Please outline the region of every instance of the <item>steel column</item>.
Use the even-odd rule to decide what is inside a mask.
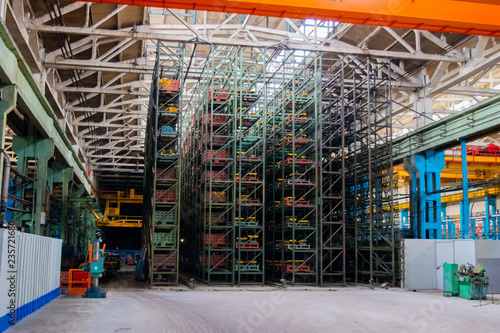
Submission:
[[[460,216],[461,220],[461,232],[462,236],[466,239],[470,239],[471,237],[470,223],[469,192],[468,172],[467,155],[467,151],[466,140],[461,140],[461,150],[462,170],[462,174],[463,200],[461,203],[461,212]]]
[[[442,228],[441,221],[442,217],[441,210],[441,193],[435,193],[441,189],[441,181],[440,174],[444,167],[444,152],[438,152],[431,150],[424,153],[414,155],[410,158],[405,158],[405,170],[410,174],[410,202],[412,215],[411,217],[411,227],[413,232],[414,238],[421,239],[442,239]]]

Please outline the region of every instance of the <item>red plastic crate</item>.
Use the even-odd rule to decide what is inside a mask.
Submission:
[[[311,118],[305,117],[297,117],[293,118],[292,114],[285,119],[285,122],[288,122],[286,123],[293,121],[296,123],[307,123],[310,119]]]
[[[259,178],[257,176],[253,175],[247,175],[242,178],[242,182],[259,182]],[[239,182],[240,180],[238,174],[236,177],[236,181]]]
[[[180,90],[180,80],[175,80],[167,79],[165,80],[159,80],[159,87],[160,91],[174,91],[176,92]]]
[[[260,204],[260,200],[259,199],[247,198],[236,198],[237,204]]]
[[[285,143],[287,146],[291,146],[292,144],[297,147],[299,147],[309,142],[311,140],[308,138],[299,138],[295,139],[295,142],[292,137],[288,137],[286,138],[285,139]]]
[[[287,264],[286,267],[286,271],[289,272],[310,272],[310,265],[295,265]]]
[[[205,133],[203,139],[204,143],[208,143],[208,144],[212,143],[214,145],[222,145],[226,143],[228,139],[227,137],[219,136],[213,136],[211,137],[209,133]]]
[[[204,175],[204,181],[208,182],[211,179],[216,182],[219,181],[224,181],[228,180],[228,176],[226,171],[217,171],[213,170],[211,171],[206,171]]]
[[[300,199],[295,201],[295,206],[298,207],[310,207],[310,201],[308,200],[302,200]],[[292,199],[286,199],[282,202],[285,207],[289,207],[293,206],[294,200]]]
[[[212,117],[212,123],[215,124],[223,124],[227,121],[228,117],[229,116],[223,115],[216,115],[215,113]]]
[[[226,142],[228,138],[225,137],[213,136],[211,140],[213,144],[218,145],[222,145]]]
[[[309,207],[310,205],[310,201],[308,200],[297,200],[295,204],[297,208],[298,207]]]
[[[227,150],[217,151],[219,150],[207,150],[209,151],[205,152],[205,160],[209,160],[213,158],[213,163],[216,164],[222,164],[226,161],[218,159],[226,159],[228,158],[228,154]]]
[[[159,202],[175,202],[176,200],[176,191],[174,190],[156,190],[156,201]]]
[[[227,122],[228,116],[226,115],[214,114],[206,113],[204,117],[204,123],[206,124],[210,124],[210,120],[211,122],[213,127],[219,127],[225,123]]]
[[[236,244],[236,248],[249,249],[258,249],[259,247],[259,242],[239,242],[237,243]]]
[[[227,247],[227,242],[226,235],[222,234],[205,234],[205,245],[206,245],[212,248],[223,248]]]
[[[175,169],[157,169],[157,179],[167,180],[171,179],[169,180],[177,179],[177,170]]]
[[[228,100],[229,94],[229,90],[225,89],[215,89],[213,93],[211,89],[209,89],[209,99],[212,99],[214,103],[223,103]]]
[[[208,256],[202,257],[201,256],[200,261],[204,267],[208,268],[208,267],[213,270],[222,270],[226,269],[227,261],[224,255],[220,255],[216,254],[218,255],[211,255],[210,258],[210,267],[209,264],[209,260]]]
[[[153,263],[153,267],[154,271],[175,271],[176,269],[176,256],[173,254],[155,254],[154,256]]]
[[[311,160],[310,160],[307,158],[297,158],[295,161],[296,164],[311,164]],[[292,164],[293,162],[293,158],[290,157],[286,159],[286,163],[288,164]]]

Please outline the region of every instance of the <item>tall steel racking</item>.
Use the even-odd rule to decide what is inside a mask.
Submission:
[[[320,229],[320,238],[321,254],[320,265],[321,269],[320,284],[339,283],[345,285],[346,281],[346,222],[347,218],[346,211],[346,198],[348,194],[346,190],[349,180],[346,176],[346,167],[347,147],[352,141],[352,114],[346,113],[345,100],[344,96],[349,88],[344,85],[344,72],[347,65],[343,56],[340,60],[336,57],[330,58],[323,57],[324,64],[329,63],[331,68],[338,68],[337,72],[330,72],[322,74],[322,100],[323,104],[321,133],[322,137],[321,158],[321,193],[322,197]]]
[[[391,147],[391,74],[389,62],[374,61],[367,57],[343,57],[333,59],[335,66],[328,64],[329,72],[323,72],[323,57],[315,53],[288,49],[284,45],[263,50],[247,47],[228,47],[203,44],[208,54],[190,81],[196,82],[187,98],[186,110],[182,114],[183,65],[184,47],[168,45],[168,52],[163,52],[160,44],[154,74],[148,122],[146,160],[144,238],[149,252],[148,271],[152,284],[177,284],[179,262],[183,273],[209,283],[242,284],[268,281],[318,285],[353,282],[396,282],[398,274],[397,259],[398,233],[394,225],[392,197],[394,193]],[[179,238],[179,222],[182,215],[182,227]]]
[[[321,58],[315,53],[288,50],[284,48],[271,49],[265,63],[266,112],[269,136],[268,140],[267,161],[268,201],[267,218],[268,240],[266,248],[268,279],[274,281],[288,281],[292,283],[311,284],[318,285],[319,267],[318,263],[319,239],[318,230],[321,211],[321,177],[320,172],[321,154]]]
[[[147,248],[147,274],[151,285],[176,285],[178,281],[180,201],[180,172],[182,163],[180,157],[180,144],[182,137],[182,101],[184,45],[169,45],[159,42],[157,49],[149,104],[146,139],[145,167],[143,240]]]
[[[199,278],[208,283],[264,283],[264,208],[265,196],[264,185],[266,128],[262,98],[262,53],[252,48],[239,48],[212,47],[195,93],[188,106],[191,117],[185,122],[186,134],[182,153],[186,160],[184,177],[189,178],[184,185],[184,217],[186,248],[182,269],[188,274]]]
[[[349,126],[352,133],[352,142],[347,145],[348,154],[345,161],[348,183],[346,227],[348,231],[350,240],[346,246],[354,263],[351,276],[355,282],[366,282],[372,284],[380,282],[387,282],[395,284],[398,273],[396,262],[398,236],[393,217],[393,195],[394,191],[392,151],[391,83],[391,72],[390,61],[380,61],[355,56],[347,61],[349,65],[342,67],[342,77],[344,89],[342,97],[347,118],[344,126]]]

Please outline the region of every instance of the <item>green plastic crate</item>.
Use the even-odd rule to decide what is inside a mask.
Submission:
[[[259,271],[259,264],[235,264],[235,270],[238,271]]]
[[[172,225],[176,224],[177,220],[177,215],[175,210],[171,210],[167,211],[155,211],[155,222],[156,226],[163,226]]]
[[[176,242],[176,236],[175,232],[170,232],[168,233],[155,233],[154,236],[154,243],[155,247],[160,248],[171,248],[175,246]]]
[[[245,221],[241,222],[239,221],[235,221],[235,225],[238,226],[253,227],[257,227],[259,222],[257,221]]]

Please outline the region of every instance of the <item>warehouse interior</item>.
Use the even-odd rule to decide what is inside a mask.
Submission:
[[[1,197],[0,260],[0,332],[145,332],[274,332],[325,331],[366,332],[388,330],[431,331],[493,329],[500,324],[497,306],[500,302],[500,37],[500,5],[492,0],[364,0],[362,6],[345,1],[301,2],[208,0],[175,2],[122,0],[0,0],[0,115],[2,122],[0,170]]]

